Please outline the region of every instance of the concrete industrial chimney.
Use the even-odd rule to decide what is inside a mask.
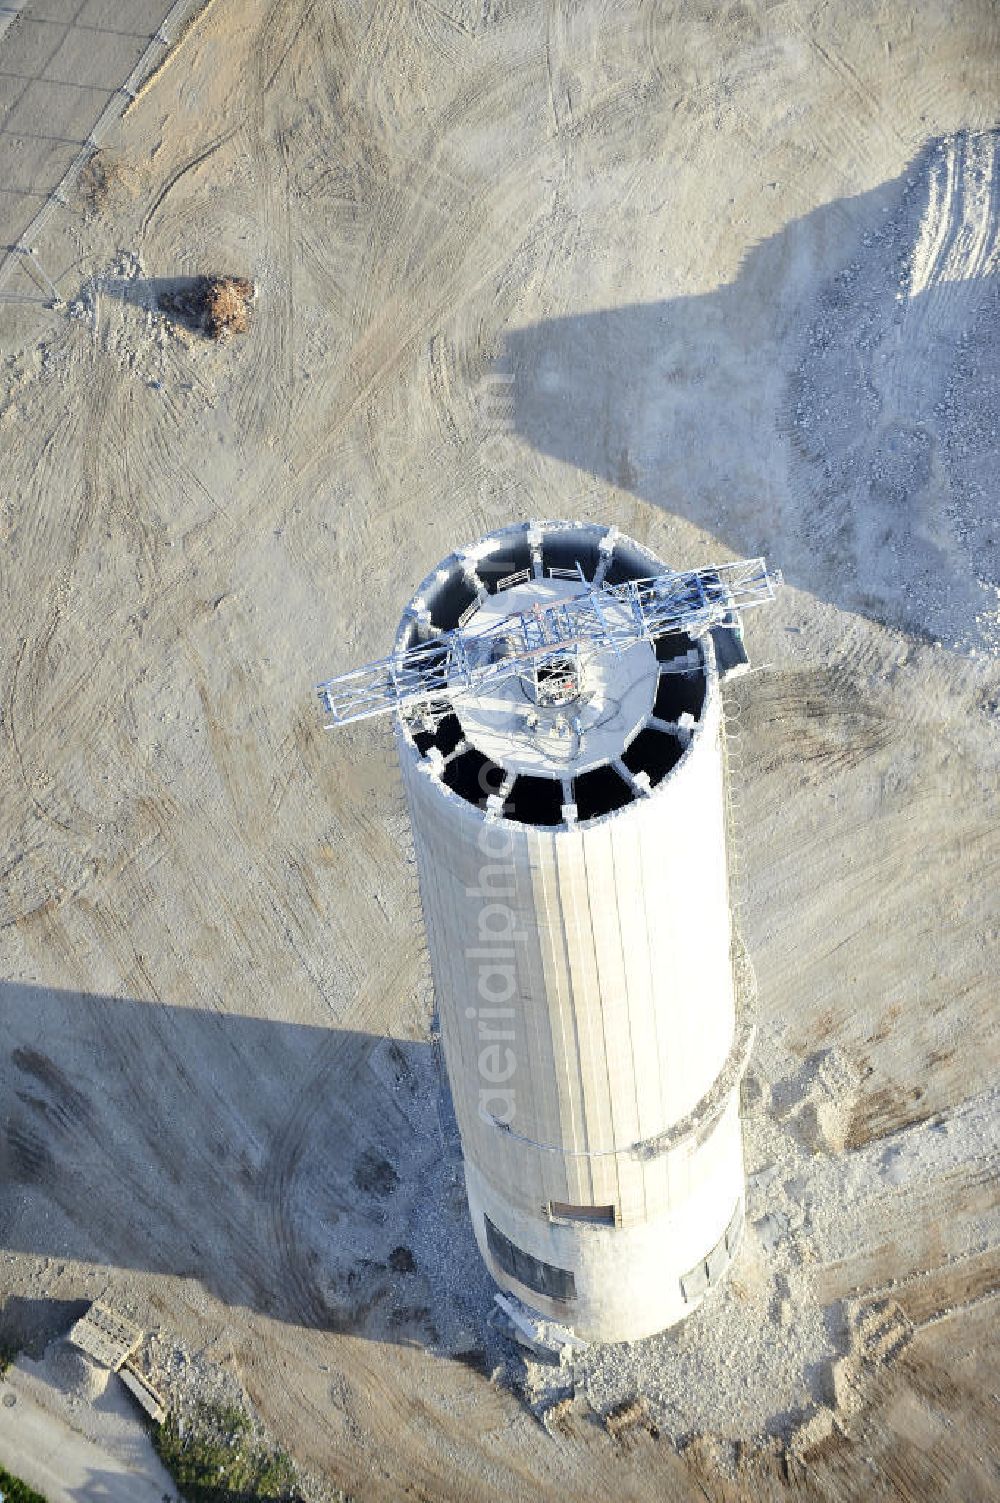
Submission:
[[[535,1310],[592,1340],[631,1340],[662,1330],[691,1314],[728,1266],[743,1228],[745,1190],[738,1094],[752,1032],[737,1000],[727,871],[721,697],[717,659],[741,653],[737,631],[717,627],[696,639],[677,633],[599,653],[582,644],[542,668],[396,716],[397,738],[412,821],[444,1053],[462,1142],[469,1207],[480,1250],[496,1282]],[[593,525],[556,522],[511,526],[448,558],[426,579],[401,622],[396,653],[460,625],[471,636],[509,615],[579,594],[584,580],[607,586],[663,573],[665,565],[634,541]]]

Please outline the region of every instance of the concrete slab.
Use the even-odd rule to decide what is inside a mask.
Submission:
[[[12,1366],[0,1387],[0,1460],[6,1468],[43,1494],[48,1503],[166,1503],[177,1503],[179,1496],[146,1435],[137,1421],[129,1461],[74,1428],[66,1417],[58,1411],[59,1395],[35,1376],[26,1372],[20,1362]]]

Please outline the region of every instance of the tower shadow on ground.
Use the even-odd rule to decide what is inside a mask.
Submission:
[[[846,610],[952,645],[971,632],[992,598],[978,583],[1000,586],[1000,525],[989,502],[999,391],[997,132],[965,133],[928,143],[901,176],[857,198],[832,202],[791,223],[748,253],[734,282],[707,294],[569,315],[510,332],[500,366],[512,383],[514,432],[538,451],[610,483],[715,535],[720,557],[765,553],[790,583]]]
[[[0,1245],[9,1252],[81,1261],[106,1270],[111,1288],[119,1270],[140,1270],[196,1280],[227,1305],[240,1305],[282,1321],[400,1344],[417,1344],[468,1357],[476,1327],[492,1305],[492,1287],[476,1249],[466,1207],[457,1136],[443,1079],[431,1044],[370,1034],[9,983],[0,987],[6,1042],[2,1058],[3,1111],[0,1144]],[[54,1335],[66,1324],[60,1301],[37,1301],[22,1295],[8,1301],[0,1334],[19,1341]]]

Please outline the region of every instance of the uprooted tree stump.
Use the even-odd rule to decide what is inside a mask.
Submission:
[[[245,333],[249,323],[250,310],[255,294],[254,282],[239,278],[208,278],[205,298],[207,331],[212,338],[220,338],[236,333]]]
[[[212,339],[223,340],[234,334],[246,332],[250,321],[250,310],[256,295],[255,283],[245,278],[200,276],[159,295],[158,304],[162,311],[172,314],[193,331],[206,333]]]

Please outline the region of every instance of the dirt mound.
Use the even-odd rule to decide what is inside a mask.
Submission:
[[[63,1392],[79,1400],[92,1401],[101,1395],[107,1386],[110,1373],[67,1342],[59,1341],[50,1346],[45,1355],[45,1368],[52,1382]]]
[[[213,339],[224,340],[236,333],[245,333],[249,327],[251,307],[256,297],[256,287],[252,281],[244,278],[199,276],[185,281],[160,294],[158,304],[161,311],[171,314],[192,331],[205,333]]]
[[[255,287],[251,281],[239,278],[206,279],[205,304],[206,329],[212,338],[223,338],[232,334],[246,332],[249,325],[250,308],[255,297]]]

